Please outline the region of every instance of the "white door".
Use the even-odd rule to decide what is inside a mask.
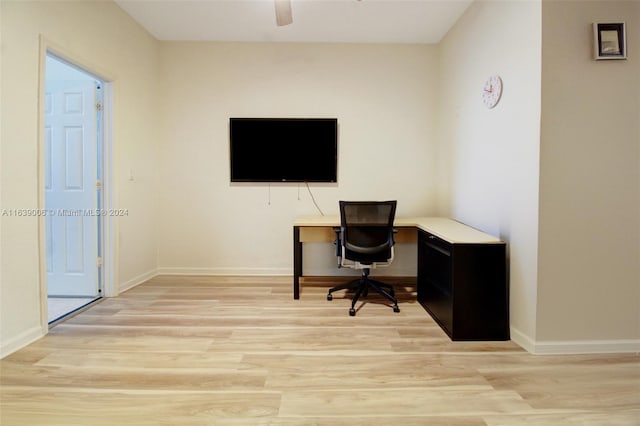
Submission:
[[[46,124],[45,131],[46,149],[45,182],[47,215],[46,220],[46,259],[48,295],[53,296],[96,296],[98,292],[98,219],[96,211],[98,205],[97,194],[97,109],[96,102],[97,82],[92,80],[64,81],[47,81],[45,100]]]

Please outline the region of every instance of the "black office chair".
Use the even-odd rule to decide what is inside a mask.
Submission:
[[[355,306],[361,295],[367,297],[370,288],[393,303],[393,312],[400,312],[392,286],[369,278],[370,270],[379,266],[387,266],[392,262],[394,253],[394,230],[393,225],[397,202],[398,201],[340,201],[341,227],[336,233],[336,248],[339,259],[339,267],[348,267],[362,270],[361,278],[333,287],[328,291],[327,300],[333,300],[332,292],[346,289],[355,290],[349,315],[355,316]]]

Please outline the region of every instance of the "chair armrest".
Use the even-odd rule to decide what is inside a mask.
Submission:
[[[333,230],[335,234],[334,244],[335,246],[335,255],[337,256],[338,260],[338,268],[342,268],[342,249],[341,232],[342,232],[340,227],[333,227]]]

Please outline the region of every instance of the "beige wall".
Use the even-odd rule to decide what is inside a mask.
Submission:
[[[90,64],[93,71],[113,78],[114,111],[113,132],[115,207],[129,209],[129,216],[117,220],[116,251],[116,286],[128,286],[157,270],[157,148],[159,132],[157,128],[158,72],[159,49],[156,41],[112,2],[16,2],[3,0],[0,4],[2,51],[1,98],[1,175],[2,189],[0,204],[2,209],[39,209],[38,170],[38,136],[40,36],[84,65]],[[0,353],[4,354],[41,335],[38,219],[2,216],[0,241],[2,252],[0,262]],[[127,179],[131,168],[137,179],[132,183]]]
[[[544,1],[543,6],[543,65],[542,94],[539,273],[536,341],[542,346],[580,339],[596,349],[602,341],[619,340],[622,345],[640,340],[640,128],[640,1],[598,1],[564,2]],[[625,61],[593,61],[592,56],[592,22],[626,21],[629,59]]]
[[[339,199],[398,199],[398,215],[426,214],[435,211],[434,188],[435,134],[437,103],[435,46],[420,45],[278,44],[272,43],[162,43],[163,112],[162,119],[165,142],[162,152],[162,216],[159,255],[160,272],[268,274],[292,274],[292,221],[298,214],[318,214],[305,185],[287,184],[261,185],[229,183],[229,139],[228,120],[232,117],[337,117],[339,125],[338,185],[310,185],[316,200],[325,214],[337,214]],[[309,249],[307,259],[317,259],[304,267],[308,273],[336,273],[335,260],[330,246]],[[406,274],[415,272],[415,256],[409,255],[393,266]]]
[[[500,237],[507,242],[510,260],[510,315],[512,338],[518,342],[535,337],[536,322],[538,177],[539,157],[541,9],[539,1],[513,2],[486,1],[473,3],[440,44],[440,118],[438,176],[438,196],[440,212]],[[480,100],[485,80],[493,74],[502,76],[504,90],[500,103],[492,110],[487,109]]]
[[[640,45],[638,25],[640,3],[631,1],[549,1],[499,2],[475,2],[441,43],[440,74],[442,104],[439,137],[438,201],[440,211],[506,239],[510,254],[511,338],[532,352],[585,352],[637,350],[640,339],[640,147],[640,71],[634,47]],[[628,61],[598,62],[592,60],[592,21],[627,21],[629,52]],[[493,111],[485,110],[479,100],[483,79],[496,72],[504,79],[503,100]]]

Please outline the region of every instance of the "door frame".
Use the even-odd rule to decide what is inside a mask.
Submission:
[[[102,203],[103,209],[107,211],[113,209],[114,192],[113,161],[113,79],[105,72],[81,59],[76,55],[57,45],[41,35],[39,55],[38,117],[38,211],[44,212],[46,208],[46,193],[45,189],[46,175],[45,108],[46,76],[46,58],[48,54],[54,56],[58,59],[95,77],[103,82],[103,110],[101,132],[102,142],[101,147],[103,176]],[[101,215],[101,228],[103,261],[101,274],[102,292],[102,297],[113,297],[117,295],[116,252],[115,237],[117,224],[110,215]],[[38,238],[41,328],[43,335],[48,333],[48,300],[46,260],[46,221],[44,215],[38,215]]]

